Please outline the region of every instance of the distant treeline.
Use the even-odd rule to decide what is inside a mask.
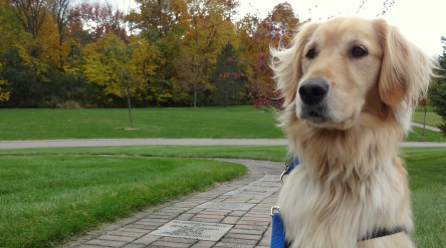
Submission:
[[[129,98],[134,106],[140,107],[157,106],[194,106],[263,103],[276,104],[276,96],[269,63],[269,45],[276,46],[280,43],[286,47],[299,21],[289,3],[278,4],[264,20],[251,13],[235,21],[238,0],[136,0],[139,8],[126,14],[110,5],[82,3],[74,5],[68,0],[0,0],[0,108],[125,107]]]

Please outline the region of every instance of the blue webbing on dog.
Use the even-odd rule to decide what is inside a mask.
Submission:
[[[276,212],[272,213],[272,232],[271,237],[270,248],[284,248],[285,246],[285,230],[283,221],[279,212]],[[288,175],[299,163],[299,161],[297,157],[295,157],[291,159],[292,161],[286,168],[280,179],[282,180],[283,175]]]

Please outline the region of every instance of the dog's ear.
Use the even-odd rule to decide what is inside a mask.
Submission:
[[[284,107],[290,104],[294,99],[297,92],[297,86],[299,81],[302,76],[302,72],[301,61],[303,57],[303,48],[315,30],[320,25],[317,23],[308,23],[301,26],[297,31],[297,33],[293,39],[291,47],[287,48],[279,47],[278,49],[270,48],[271,56],[272,57],[270,66],[274,73],[274,79],[277,84],[277,89],[281,94],[284,99]]]
[[[396,106],[405,99],[409,105],[418,98],[420,94],[425,94],[427,90],[432,72],[432,70],[435,66],[432,60],[421,50],[403,37],[396,27],[388,25],[385,20],[380,19],[375,21],[375,26],[381,41],[381,45],[384,53],[382,63],[382,67],[379,82],[379,94],[382,101],[389,106]]]

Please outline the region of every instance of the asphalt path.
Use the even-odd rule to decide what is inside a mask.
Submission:
[[[81,139],[59,140],[43,140],[21,141],[0,141],[0,149],[12,149],[35,148],[67,147],[98,147],[121,146],[132,146],[155,145],[166,145],[189,146],[267,146],[288,145],[288,140],[284,139],[167,139],[157,138],[155,139]],[[446,143],[434,142],[403,142],[401,147],[446,147]]]

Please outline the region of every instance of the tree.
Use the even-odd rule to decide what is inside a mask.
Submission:
[[[31,33],[34,38],[37,37],[39,32],[46,17],[50,13],[52,1],[48,0],[5,0],[6,4],[10,6],[20,21],[23,27],[27,32]]]
[[[51,10],[55,20],[57,24],[57,28],[59,35],[59,46],[62,46],[64,40],[65,34],[64,30],[68,23],[69,19],[69,6],[70,0],[52,0]]]
[[[434,112],[441,116],[443,123],[438,126],[440,128],[444,135],[446,135],[446,37],[440,37],[443,45],[443,51],[442,55],[438,57],[439,64],[439,68],[436,73],[439,75],[437,82],[433,84],[429,91],[429,95],[434,108]]]
[[[190,80],[193,93],[193,105],[195,109],[197,105],[197,94],[200,87],[205,86],[209,75],[208,73],[216,63],[216,56],[224,45],[234,36],[234,26],[231,21],[227,19],[228,15],[232,10],[233,5],[228,5],[226,1],[189,0],[189,13],[191,17],[191,23],[190,27],[186,32],[187,45],[190,61],[188,69],[192,72]]]
[[[423,127],[422,137],[425,137],[426,118],[427,112],[427,108],[431,103],[431,102],[428,95],[424,95],[426,96],[423,96],[419,99],[418,104],[419,105],[423,106],[424,110],[424,114]]]
[[[227,107],[230,105],[231,100],[235,100],[243,94],[243,90],[246,80],[246,76],[244,72],[240,67],[237,59],[235,56],[235,50],[233,46],[228,42],[222,49],[220,54],[217,57],[217,63],[216,68],[213,72],[213,77],[216,87],[213,93],[214,103]]]
[[[90,4],[85,2],[74,6],[70,11],[70,18],[72,18],[77,22],[93,30],[91,34],[92,41],[96,41],[102,37],[109,32],[112,32],[122,40],[126,41],[125,16],[123,12],[115,8],[109,4],[102,5],[98,3],[94,4]]]
[[[92,44],[87,45],[89,55],[86,58],[87,62],[85,68],[85,72],[90,82],[96,83],[102,87],[105,95],[113,95],[119,97],[126,98],[131,126],[134,129],[131,111],[131,97],[144,90],[147,85],[147,81],[143,77],[151,74],[156,65],[147,65],[147,60],[144,56],[148,52],[141,49],[146,49],[147,44],[139,41],[135,41],[127,45],[117,37],[112,34],[109,34]]]
[[[149,35],[150,30],[154,30],[159,38],[165,37],[171,29],[177,26],[187,27],[189,17],[187,2],[184,0],[134,0],[139,6],[139,11],[132,11],[126,18],[129,22],[135,23],[134,28],[142,30],[144,34]]]
[[[287,47],[291,41],[295,31],[299,24],[299,20],[295,15],[290,3],[285,2],[274,7],[266,18],[260,21],[252,17],[245,18],[245,23],[239,27],[248,27],[251,31],[246,34],[252,33],[251,46],[243,58],[249,58],[246,62],[252,70],[248,77],[249,77],[248,87],[249,91],[248,97],[252,100],[255,107],[266,106],[278,107],[281,106],[280,94],[275,89],[275,84],[272,79],[273,73],[269,65],[270,59],[270,46],[276,47],[281,46]],[[241,30],[242,33],[246,32]],[[256,26],[254,29],[252,26]]]

